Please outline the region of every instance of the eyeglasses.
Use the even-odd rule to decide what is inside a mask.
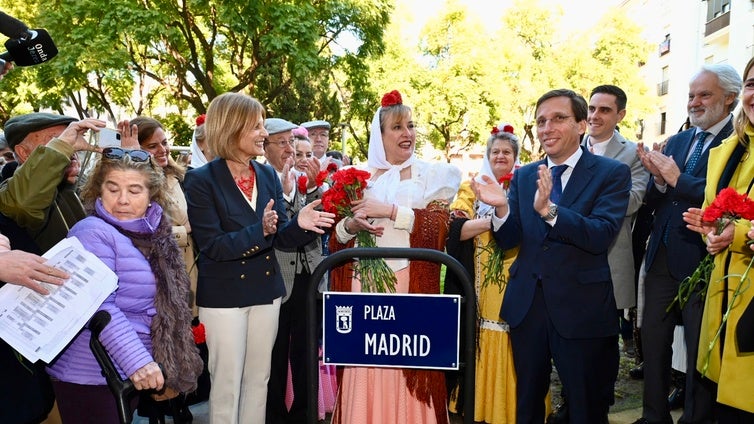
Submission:
[[[295,139],[292,139],[288,140],[284,140],[276,142],[273,142],[268,140],[263,144],[267,145],[271,145],[269,144],[275,145],[281,148],[285,148],[288,146],[293,147],[295,143]]]
[[[142,150],[130,150],[124,149],[117,147],[110,147],[103,149],[102,154],[104,158],[115,160],[119,160],[127,156],[134,162],[141,163],[150,162],[151,155],[149,152]]]
[[[327,131],[310,131],[309,134],[310,138],[315,137],[323,137],[328,138],[329,136],[329,132]]]
[[[568,119],[574,117],[567,115],[556,115],[551,118],[547,119],[543,118],[536,119],[536,124],[537,128],[544,128],[548,121],[555,125],[559,125],[565,123]]]
[[[14,161],[15,159],[14,153],[10,151],[2,153],[2,157],[6,159],[8,161]]]

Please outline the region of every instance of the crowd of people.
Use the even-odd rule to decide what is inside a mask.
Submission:
[[[754,229],[747,219],[732,220],[724,227],[705,219],[704,210],[725,187],[754,198],[754,162],[750,140],[754,135],[754,58],[739,75],[730,65],[704,65],[690,77],[687,110],[691,127],[652,147],[633,142],[618,131],[629,99],[616,85],[597,85],[586,99],[568,88],[548,91],[536,101],[535,127],[545,158],[522,165],[517,130],[505,121],[491,128],[480,170],[466,181],[456,165],[422,160],[417,155],[413,112],[396,90],[386,94],[373,116],[366,163],[351,165],[349,157],[328,150],[331,125],[322,119],[296,124],[280,117],[268,117],[264,105],[249,95],[229,92],[214,98],[196,122],[188,167],[171,157],[167,131],[157,119],[141,116],[117,123],[121,146],[100,148],[85,137],[106,127],[105,121],[38,112],[13,117],[6,122],[0,143],[3,165],[0,187],[0,280],[45,294],[68,279],[66,271],[46,265],[40,255],[66,237],[75,237],[118,276],[118,286],[100,307],[112,317],[99,338],[124,379],[130,379],[138,393],[127,406],[157,423],[170,414],[175,422],[192,422],[188,396],[197,390],[202,372],[209,373],[208,405],[211,423],[304,423],[311,386],[306,373],[306,292],[314,270],[328,253],[360,245],[358,234],[370,233],[378,247],[415,247],[444,251],[459,260],[473,279],[477,306],[475,386],[466,388],[456,372],[426,369],[341,366],[332,402],[320,402],[319,417],[332,412],[332,423],[376,423],[447,424],[473,394],[475,423],[607,423],[617,381],[621,346],[641,356],[644,377],[643,410],[635,423],[672,423],[669,404],[674,332],[682,324],[685,373],[682,423],[754,423],[754,297],[747,277],[754,253]],[[1,388],[0,423],[40,423],[54,410],[63,423],[119,423],[115,400],[88,345],[92,332],[85,326],[51,364],[29,363],[0,340]],[[455,275],[441,276],[440,264],[402,259],[386,259],[397,293],[429,294],[464,293]],[[342,217],[323,209],[322,199],[330,188],[320,175],[350,166],[368,171],[370,178],[362,197],[352,202],[350,215]],[[320,291],[363,292],[355,260],[332,269],[318,284]],[[679,289],[708,253],[715,258],[711,278],[678,303]],[[562,384],[561,405],[551,405],[550,376],[554,365]],[[194,331],[201,322],[209,355],[201,357]]]

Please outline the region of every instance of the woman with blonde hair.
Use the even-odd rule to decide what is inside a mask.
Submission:
[[[320,200],[309,203],[290,219],[286,213],[281,183],[274,168],[253,159],[264,155],[264,144],[268,134],[264,126],[265,110],[258,100],[240,93],[225,93],[215,98],[209,106],[205,123],[207,142],[218,159],[188,172],[184,183],[188,205],[188,213],[199,252],[197,301],[200,320],[205,324],[212,389],[209,402],[211,423],[263,423],[265,419],[267,391],[273,345],[276,338],[281,299],[285,294],[285,287],[274,249],[291,249],[311,242],[333,224],[335,215],[314,210]]]

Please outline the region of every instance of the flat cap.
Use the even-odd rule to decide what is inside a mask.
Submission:
[[[278,118],[267,118],[264,123],[265,129],[270,135],[292,130],[299,126],[286,120]]]
[[[314,128],[324,128],[331,129],[331,126],[329,122],[322,120],[313,120],[315,121],[310,121],[302,123],[301,126],[302,126],[308,130]]]
[[[78,119],[64,115],[39,112],[11,117],[6,123],[4,128],[5,134],[9,147],[13,149],[27,137],[30,133],[60,125],[67,125],[74,121],[78,121]]]

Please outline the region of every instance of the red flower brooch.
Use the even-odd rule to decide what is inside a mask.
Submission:
[[[395,105],[399,105],[403,104],[401,95],[396,89],[390,92],[383,95],[381,102],[381,107],[387,107]]]
[[[192,326],[192,331],[195,344],[201,344],[206,342],[206,335],[205,328],[203,323],[199,323],[198,325],[194,326]]]
[[[203,125],[205,122],[206,118],[206,114],[202,114],[197,117],[195,122],[197,127]]]
[[[300,194],[306,194],[307,191],[307,187],[308,179],[306,175],[300,175],[297,180],[297,188]]]
[[[510,173],[499,178],[498,182],[503,188],[508,189],[510,185],[510,183],[513,177],[513,172],[510,172]]]

